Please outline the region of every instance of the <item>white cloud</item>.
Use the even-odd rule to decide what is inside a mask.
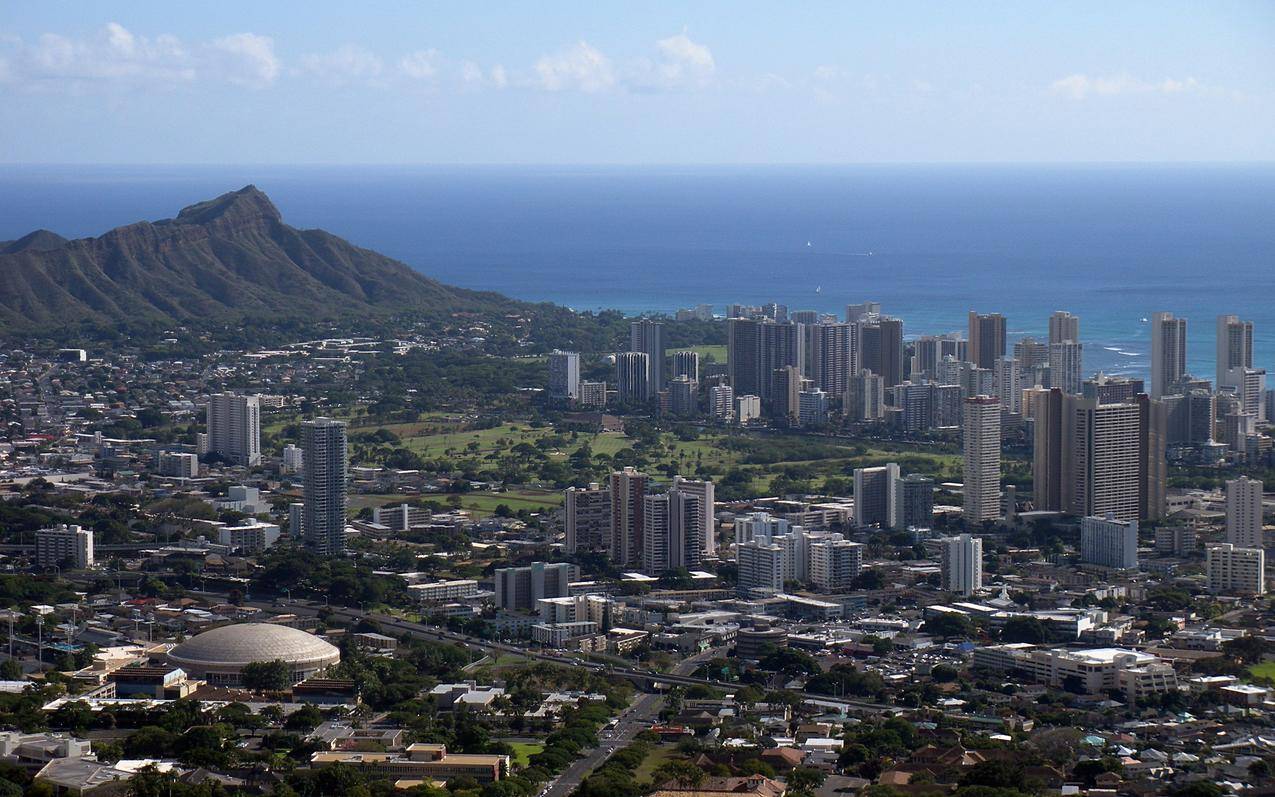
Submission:
[[[217,39],[211,43],[210,50],[217,55],[221,73],[227,81],[252,88],[262,88],[273,84],[280,72],[280,63],[274,52],[273,40],[269,37],[251,33],[239,33]]]
[[[1080,73],[1076,73],[1051,82],[1049,89],[1051,93],[1075,100],[1083,100],[1092,95],[1099,96],[1111,96],[1133,94],[1153,94],[1170,95],[1193,91],[1200,89],[1200,84],[1193,76],[1182,79],[1166,78],[1160,81],[1147,81],[1125,74],[1092,77]]]
[[[536,83],[542,90],[551,91],[577,90],[589,93],[602,91],[612,88],[617,81],[610,59],[583,39],[574,46],[550,55],[543,56],[536,61],[534,68]]]
[[[830,81],[846,79],[850,77],[850,73],[842,67],[835,65],[825,64],[816,67],[813,73],[813,78],[818,81]]]
[[[500,64],[495,64],[489,71],[489,82],[496,88],[504,89],[508,84],[509,80],[504,66]]]
[[[398,63],[399,71],[406,76],[414,80],[426,81],[434,79],[438,74],[440,58],[438,51],[434,49],[427,50],[417,50],[402,57]]]
[[[684,32],[655,42],[662,59],[658,69],[666,80],[672,82],[686,82],[701,84],[710,79],[716,67],[712,53],[707,46],[692,41]]]
[[[657,59],[643,58],[634,61],[625,72],[624,83],[637,91],[653,91],[704,88],[712,82],[716,68],[714,57],[708,47],[692,40],[683,32],[654,42],[658,55]]]
[[[30,90],[80,90],[92,85],[140,86],[166,88],[201,80],[224,81],[256,88],[271,85],[279,74],[279,63],[274,54],[272,39],[252,33],[242,33],[188,46],[175,36],[166,33],[151,37],[137,34],[112,21],[92,35],[78,39],[47,32],[31,43],[12,36],[5,39],[9,53],[0,63],[0,80]]]
[[[382,59],[365,48],[351,44],[345,44],[331,52],[305,55],[300,60],[300,71],[337,84],[342,84],[354,81],[374,80],[380,76],[384,68]]]

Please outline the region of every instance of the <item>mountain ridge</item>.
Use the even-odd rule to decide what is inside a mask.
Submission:
[[[303,230],[287,225],[275,205],[257,187],[251,185],[184,208],[172,219],[133,222],[93,237],[69,240],[43,229],[0,245],[0,334],[34,334],[72,325],[104,328],[150,324],[193,324],[265,314],[277,315],[280,320],[320,320],[399,313],[435,318],[458,312],[506,311],[526,305],[496,294],[452,287],[424,276],[407,265],[318,229]]]

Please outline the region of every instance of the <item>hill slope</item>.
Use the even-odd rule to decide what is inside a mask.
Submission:
[[[317,321],[362,315],[403,313],[421,317],[437,317],[463,311],[503,313],[527,307],[504,297],[447,286],[425,277],[404,264],[320,230],[300,230],[287,225],[266,195],[251,185],[237,191],[183,209],[175,219],[136,223],[114,229],[99,237],[69,241],[43,230],[0,245],[0,335],[54,332],[67,326],[115,328],[174,323],[194,325],[244,318]]]

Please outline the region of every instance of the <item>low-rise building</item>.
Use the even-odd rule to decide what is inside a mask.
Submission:
[[[35,534],[36,551],[35,556],[37,566],[41,568],[66,567],[77,569],[85,569],[93,567],[95,563],[94,546],[94,531],[75,525],[62,524],[56,527],[38,530]]]
[[[443,744],[416,743],[408,746],[405,753],[377,753],[330,751],[313,753],[310,766],[317,768],[338,764],[353,767],[373,775],[394,780],[419,778],[447,781],[467,776],[480,783],[497,782],[509,771],[510,756],[499,755],[449,754]]]
[[[245,554],[260,554],[275,544],[281,536],[281,528],[277,525],[248,518],[233,526],[222,526],[217,528],[218,543]]]
[[[409,593],[416,596],[421,603],[440,603],[459,600],[472,597],[478,592],[478,581],[470,579],[460,579],[417,584],[408,585]]]
[[[1118,648],[1071,649],[1059,648],[1043,648],[1023,642],[975,648],[972,660],[974,666],[993,670],[1018,672],[1028,675],[1036,682],[1090,694],[1100,694],[1106,691],[1121,690],[1132,701],[1150,694],[1174,690],[1177,686],[1176,674],[1172,667],[1156,656],[1138,651]]]
[[[597,633],[598,624],[587,620],[556,623],[541,623],[532,626],[531,633],[532,641],[544,647],[557,648],[564,648],[570,640]]]
[[[1216,593],[1228,593],[1250,595],[1260,595],[1265,593],[1265,551],[1260,548],[1241,548],[1229,543],[1222,543],[1208,546],[1206,553],[1206,572],[1209,590]]]

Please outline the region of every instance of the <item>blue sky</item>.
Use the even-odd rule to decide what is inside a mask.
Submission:
[[[12,1],[0,5],[0,161],[11,163],[777,163],[1051,161],[1275,161],[1275,2],[666,3],[335,2],[87,3]]]

